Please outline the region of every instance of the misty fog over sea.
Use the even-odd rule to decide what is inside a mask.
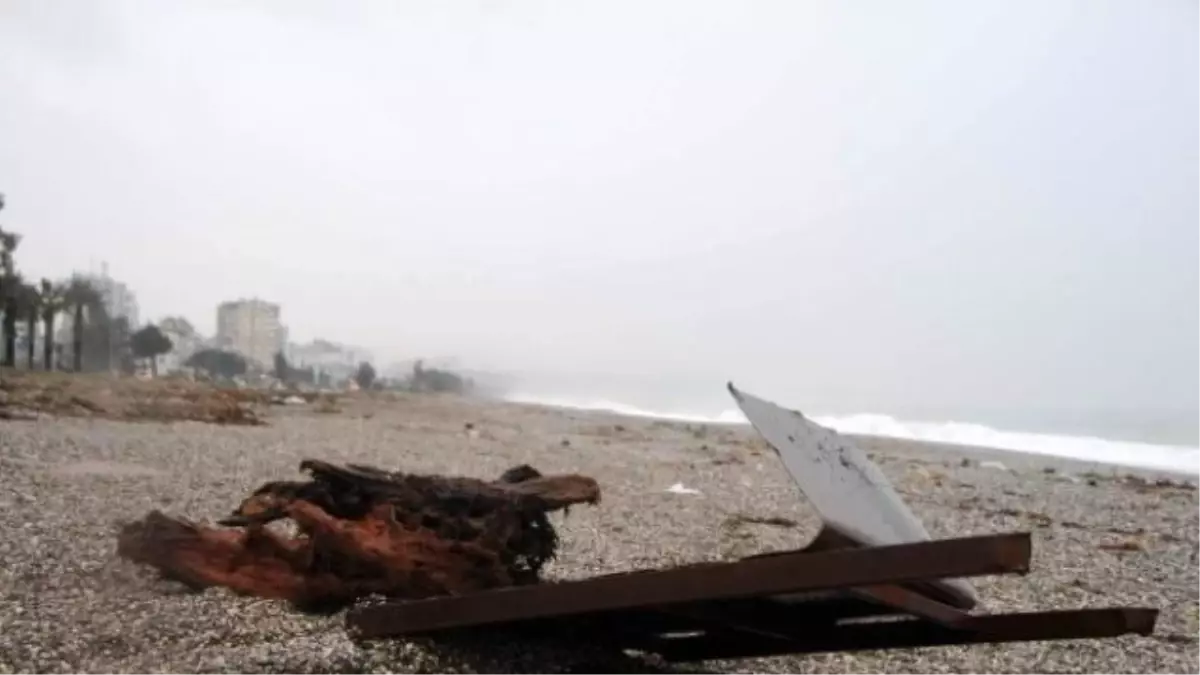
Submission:
[[[785,392],[771,397],[782,406],[799,410],[818,423],[844,433],[1007,450],[1139,468],[1194,474],[1200,473],[1200,435],[1195,410],[1142,411],[934,410],[917,408],[881,411],[840,409],[788,399]],[[511,378],[512,390],[502,395],[506,400],[565,408],[607,411],[625,415],[701,423],[746,424],[746,420],[718,380],[703,382],[692,380],[683,385],[656,380],[636,386],[622,385],[613,378],[580,378],[571,384],[568,377],[543,378]]]
[[[270,370],[275,349],[308,359],[309,345],[344,344],[348,370],[368,361],[388,377],[415,361],[514,375],[492,395],[685,419],[736,420],[726,381],[846,431],[1197,470],[1197,411],[1200,407],[1200,160],[1197,3],[1060,0],[1053,2],[726,2],[703,0],[653,3],[242,3],[20,0],[0,4],[0,191],[6,198],[0,229],[21,236],[9,275],[63,283],[98,260],[124,288],[121,315],[131,327],[190,325],[198,344],[236,345],[221,328],[220,307],[247,298],[271,307],[269,330],[238,330],[238,344]]]

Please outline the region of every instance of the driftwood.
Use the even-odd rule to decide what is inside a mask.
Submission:
[[[118,555],[157,568],[163,575],[197,589],[222,585],[239,593],[287,600],[308,609],[333,609],[372,594],[408,599],[535,583],[544,564],[555,556],[558,538],[546,514],[575,504],[599,502],[599,487],[593,479],[577,475],[543,476],[527,464],[512,468],[494,483],[467,478],[392,473],[361,465],[340,466],[309,459],[300,464],[313,477],[307,482],[269,482],[259,488],[216,528],[155,512],[121,528]],[[300,534],[290,537],[268,528],[269,523],[284,519],[294,521]]]

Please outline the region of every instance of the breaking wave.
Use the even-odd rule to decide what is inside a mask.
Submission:
[[[919,422],[899,420],[891,416],[876,414],[855,414],[839,416],[812,415],[813,421],[842,433],[1006,450],[1108,464],[1190,474],[1200,474],[1200,448],[1184,446],[1162,445],[1088,437],[1000,430],[979,424],[958,422]],[[746,424],[747,420],[738,409],[732,408],[710,414],[678,411],[654,411],[603,399],[577,400],[516,394],[505,397],[510,401],[570,409],[604,411],[629,416],[715,424]]]
[[[520,394],[508,394],[504,399],[514,402],[569,409],[610,412],[627,416],[712,424],[746,424],[748,419],[737,409],[727,409],[716,414],[652,411],[621,403],[602,399],[591,399],[584,401],[562,398]]]

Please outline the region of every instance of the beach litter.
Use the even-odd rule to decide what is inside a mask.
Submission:
[[[263,484],[215,527],[155,512],[122,528],[118,541],[118,555],[157,568],[163,575],[197,590],[220,585],[242,594],[286,600],[303,609],[332,609],[371,595],[401,598],[417,598],[536,583],[543,566],[557,554],[558,537],[546,514],[583,503],[596,504],[601,496],[596,481],[581,475],[544,476],[527,464],[512,468],[494,482],[456,477],[391,473],[363,465],[340,466],[317,460],[305,460],[300,467],[312,475],[307,482],[279,481]],[[294,521],[300,533],[292,537],[267,528],[270,524],[286,519]]]
[[[681,495],[701,495],[700,491],[695,489],[686,487],[681,483],[677,482],[666,488],[665,492]]]
[[[0,379],[0,419],[35,419],[40,415],[63,417],[78,417],[147,422],[193,421],[222,425],[257,426],[265,424],[257,408],[270,402],[266,392],[233,388],[220,388],[185,380],[164,378],[148,380],[133,378],[114,379],[104,375],[78,375],[50,372],[6,371]]]
[[[822,528],[806,547],[735,559],[543,583],[540,570],[557,552],[558,537],[546,514],[601,498],[596,480],[576,474],[545,476],[526,464],[511,468],[495,481],[386,472],[376,468],[305,460],[300,468],[313,476],[309,481],[265,483],[216,526],[201,525],[156,511],[120,531],[118,553],[197,589],[221,585],[240,593],[289,600],[300,608],[333,609],[379,594],[389,600],[351,606],[344,621],[356,640],[439,635],[461,630],[519,628],[584,636],[595,645],[652,654],[669,663],[788,654],[1109,637],[1152,634],[1159,610],[1143,606],[993,614],[971,612],[980,604],[968,577],[1030,572],[1033,541],[1028,532],[933,539],[874,462],[847,439],[799,414],[734,389],[728,388],[744,414],[822,518]],[[798,523],[780,516],[744,516],[728,518],[724,526],[764,525],[791,528]],[[284,518],[294,522],[301,534],[289,537],[268,528]],[[664,491],[675,494],[698,495],[679,481]],[[1122,542],[1116,550],[1136,550]],[[1029,517],[1042,526],[1049,519]]]
[[[359,639],[375,639],[516,626],[574,630],[596,644],[658,656],[668,663],[790,654],[1103,637],[1152,633],[1159,610],[1151,608],[1110,608],[1004,614],[968,613],[979,603],[967,577],[997,574],[1023,574],[1030,570],[1033,537],[1023,532],[934,540],[867,455],[845,439],[793,412],[734,389],[728,388],[752,425],[767,441],[824,521],[818,534],[804,549],[773,552],[733,561],[618,573],[561,582],[355,607],[347,615],[347,625]],[[748,523],[792,526],[786,518],[745,516],[726,520],[726,528]],[[689,490],[678,482],[667,491]]]

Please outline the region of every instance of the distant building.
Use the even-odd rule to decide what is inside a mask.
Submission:
[[[89,273],[76,273],[72,277],[85,281],[99,293],[106,313],[112,320],[123,316],[131,330],[136,330],[139,326],[139,318],[140,310],[136,295],[128,285],[109,276],[107,265],[103,264],[101,274]],[[71,335],[74,317],[73,308],[68,307],[62,313],[59,320],[56,339]],[[61,285],[66,285],[70,281],[63,281]]]
[[[258,368],[270,369],[275,354],[283,349],[286,332],[280,320],[281,310],[278,304],[254,298],[227,302],[218,305],[216,346],[238,352]]]
[[[109,276],[107,263],[103,263],[99,274],[92,272],[82,273],[77,271],[72,277],[86,282],[99,293],[104,310],[110,319],[123,318],[131,332],[136,331],[140,324],[140,310],[136,295],[128,285]],[[74,328],[74,307],[66,307],[57,315],[54,339],[63,357],[67,358],[73,348]],[[64,280],[59,283],[64,286],[70,283],[70,280]],[[86,308],[84,316],[88,316]],[[85,325],[90,320],[85,319]]]
[[[116,280],[109,276],[107,264],[102,264],[100,274],[79,274],[78,276],[89,283],[100,293],[106,312],[111,318],[124,317],[131,329],[135,330],[139,325],[139,305],[135,293],[124,283]]]
[[[24,317],[20,317],[16,325],[15,343],[16,357],[16,363],[30,368],[41,367],[43,357],[44,339],[44,330],[40,318],[34,326],[34,331],[31,338],[27,321]],[[28,346],[32,338],[35,348],[33,363],[28,361]]]
[[[172,341],[172,350],[166,354],[159,355],[157,367],[159,373],[168,373],[183,370],[187,361],[192,355],[208,346],[209,341],[197,332],[193,325],[184,317],[167,317],[157,323],[159,330]]]
[[[336,343],[320,338],[306,344],[289,343],[284,353],[291,367],[301,369],[312,367],[315,371],[329,376],[332,381],[339,382],[352,377],[361,362],[371,362],[373,358],[372,354],[364,349]]]

